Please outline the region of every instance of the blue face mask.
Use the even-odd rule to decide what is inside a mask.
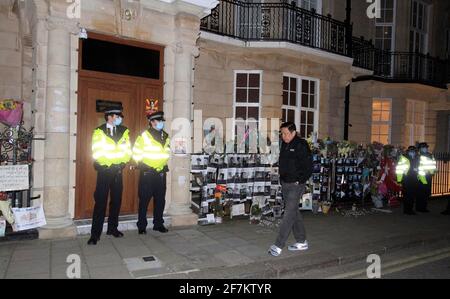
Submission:
[[[117,126],[121,125],[122,123],[122,118],[121,117],[117,117],[114,121],[114,125]]]
[[[164,123],[163,121],[159,121],[156,126],[156,130],[160,131],[164,129]]]
[[[408,153],[409,157],[414,158],[415,158],[416,153],[411,151],[409,152]]]
[[[420,151],[423,155],[424,154],[428,152],[428,148],[424,148],[424,147],[420,149]]]

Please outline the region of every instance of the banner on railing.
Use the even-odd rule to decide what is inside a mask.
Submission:
[[[0,192],[14,191],[18,191],[25,190],[29,189],[29,165],[8,165],[6,166],[0,166]]]
[[[12,210],[14,215],[15,221],[12,227],[14,231],[21,231],[38,228],[47,225],[46,220],[42,204],[34,207],[24,208],[13,208]]]

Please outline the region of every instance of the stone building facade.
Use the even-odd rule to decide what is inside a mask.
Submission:
[[[162,48],[162,100],[169,126],[174,119],[191,119],[193,127],[181,136],[186,140],[202,135],[206,118],[216,118],[224,122],[228,118],[275,118],[277,123],[268,125],[267,132],[277,130],[280,121],[294,120],[303,135],[316,134],[320,138],[330,137],[341,141],[346,131],[346,93],[349,103],[348,136],[350,140],[366,143],[386,137],[389,143],[406,146],[415,141],[425,141],[438,150],[448,151],[449,135],[450,96],[447,86],[418,81],[399,80],[377,76],[374,68],[356,64],[345,38],[349,24],[346,14],[349,0],[297,0],[294,4],[275,0],[275,8],[257,7],[250,13],[243,10],[233,11],[233,18],[242,17],[240,22],[227,23],[214,10],[219,1],[203,0],[93,0],[86,1],[44,0],[3,0],[0,5],[0,98],[22,99],[25,103],[24,123],[26,127],[34,127],[36,137],[44,139],[34,141],[33,195],[41,195],[48,223],[40,232],[40,238],[52,238],[76,235],[77,193],[84,187],[77,184],[77,168],[80,162],[81,129],[85,126],[77,112],[85,100],[80,94],[80,29],[85,28],[88,34],[98,34],[117,40],[153,45]],[[409,52],[413,0],[392,0],[394,22],[381,23],[366,16],[368,4],[364,1],[351,1],[352,36],[383,45],[391,42],[390,51]],[[189,174],[189,156],[173,156],[170,160],[166,212],[173,226],[195,224],[197,219],[190,209]],[[420,5],[426,5],[428,30],[423,42],[431,56],[444,58],[449,53],[441,41],[448,32],[448,0],[422,0]],[[264,4],[269,1],[226,1],[234,9],[243,2]],[[203,138],[194,138],[193,151],[201,150]],[[387,26],[395,38],[378,36]],[[227,137],[233,137],[233,125],[223,130]],[[297,24],[317,24],[305,29]],[[387,134],[381,133],[382,126],[387,126]],[[312,16],[308,12],[312,8],[317,10]],[[208,15],[220,23],[208,21]],[[410,116],[418,114],[420,121]],[[200,110],[201,120],[195,119]],[[275,19],[283,24],[273,25]],[[379,118],[374,124],[374,115]],[[173,130],[172,135],[180,132]]]
[[[86,1],[44,0],[22,1],[9,0],[0,2],[0,37],[2,41],[0,48],[0,97],[19,99],[25,101],[25,112],[24,121],[27,128],[33,127],[37,138],[46,139],[34,141],[33,195],[41,195],[48,224],[38,232],[41,238],[52,238],[74,236],[77,232],[74,223],[75,213],[75,194],[80,187],[76,182],[78,116],[77,110],[82,99],[78,96],[79,48],[79,32],[82,27],[89,33],[99,33],[127,40],[135,40],[164,47],[163,77],[163,106],[168,122],[179,117],[190,119],[191,115],[193,62],[198,50],[196,43],[199,32],[200,19],[209,13],[217,1],[186,1],[182,0],[166,1],[145,0],[141,1],[104,0]],[[189,182],[189,158],[180,156],[171,158],[166,210],[172,225],[188,225],[196,223],[196,217],[190,209]]]

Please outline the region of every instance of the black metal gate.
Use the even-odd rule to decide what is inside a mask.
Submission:
[[[436,153],[434,154],[437,164],[437,173],[433,176],[432,191],[432,196],[441,196],[450,195],[450,153]]]
[[[33,129],[27,130],[22,126],[21,125],[14,127],[6,127],[4,130],[0,132],[0,165],[28,165],[29,179],[29,189],[21,191],[15,191],[5,192],[13,208],[22,208],[31,207],[31,201],[40,197],[40,196],[32,198],[31,193],[33,184],[32,179],[32,170],[33,166],[32,149],[33,139],[35,141]],[[7,226],[5,238],[0,238],[0,241],[4,241],[28,239],[35,239],[38,237],[38,233],[36,229],[14,233],[9,225]]]

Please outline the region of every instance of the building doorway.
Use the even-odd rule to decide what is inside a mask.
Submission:
[[[163,47],[139,42],[126,40],[98,34],[90,33],[88,40],[80,40],[79,55],[77,142],[76,176],[75,197],[75,219],[86,219],[92,217],[94,202],[93,195],[96,183],[96,173],[94,169],[91,148],[91,138],[93,130],[104,122],[104,115],[96,111],[96,100],[104,100],[121,102],[124,109],[124,125],[130,129],[130,138],[133,145],[137,136],[148,126],[144,111],[146,99],[158,99],[160,109],[162,109],[163,89]],[[125,169],[123,174],[124,184],[122,202],[121,215],[132,215],[137,214],[138,202],[137,188],[139,173],[132,161]],[[149,213],[154,207],[149,206]]]

